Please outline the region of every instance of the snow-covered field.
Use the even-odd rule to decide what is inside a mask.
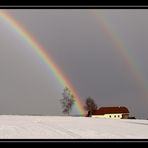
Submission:
[[[22,139],[20,138],[27,139],[39,139],[74,139],[126,139],[148,139],[148,120],[122,119],[105,119],[93,118],[85,117],[55,116],[25,116],[5,115],[1,115],[0,118],[0,138],[3,139]]]

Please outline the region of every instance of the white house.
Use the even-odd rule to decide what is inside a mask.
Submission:
[[[122,106],[120,107],[102,107],[97,110],[93,113],[91,117],[106,118],[122,119],[127,119],[129,116],[129,111],[126,107]]]

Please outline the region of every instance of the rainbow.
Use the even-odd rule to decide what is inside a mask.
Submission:
[[[129,49],[123,41],[123,40],[118,34],[116,30],[113,30],[113,28],[111,22],[109,22],[107,18],[103,13],[104,12],[97,12],[96,10],[92,10],[91,12],[95,19],[99,24],[103,31],[111,41],[114,45],[116,50],[117,56],[120,56],[124,62],[126,66],[127,69],[132,76],[133,78],[137,83],[137,84],[140,88],[141,89],[143,94],[142,95],[143,98],[147,99],[148,97],[146,82],[144,81],[142,73],[139,65],[136,60],[133,56],[130,49]]]
[[[23,28],[23,25],[18,22],[18,21],[5,11],[3,10],[1,10],[0,13],[0,18],[1,18],[21,37],[33,50],[47,66],[49,70],[53,73],[56,78],[60,83],[63,87],[68,87],[73,95],[74,95],[75,99],[75,103],[78,111],[79,111],[81,115],[84,115],[85,113],[83,103],[82,104],[81,99],[76,90],[73,86],[71,82],[65,77],[65,75],[55,63],[54,61],[49,55],[46,51],[38,42],[30,33],[26,31],[24,26]]]

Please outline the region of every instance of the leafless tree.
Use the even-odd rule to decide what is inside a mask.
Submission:
[[[70,90],[66,87],[64,88],[64,92],[62,93],[63,97],[60,101],[62,105],[63,111],[61,111],[65,114],[69,115],[72,109],[73,104],[74,106],[75,99],[74,101],[74,96],[72,95]]]
[[[96,109],[97,111],[97,106],[94,100],[90,97],[88,97],[85,102],[85,104],[84,109],[88,111],[88,116],[91,116]]]

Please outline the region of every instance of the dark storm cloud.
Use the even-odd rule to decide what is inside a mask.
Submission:
[[[124,105],[129,107],[131,114],[140,117],[146,117],[148,112],[146,110],[148,102],[147,100],[142,98],[142,94],[141,87],[137,79],[133,75],[137,71],[130,72],[123,58],[117,51],[119,50],[113,41],[102,28],[99,21],[99,16],[98,14],[98,19],[92,10],[52,10],[8,10],[8,12],[18,20],[45,48],[59,66],[64,72],[66,76],[73,84],[84,101],[86,97],[90,96],[93,97],[99,106],[103,106]],[[1,102],[7,104],[12,107],[15,108],[15,104],[9,102],[12,96],[13,101],[17,102],[17,106],[22,105],[22,107],[14,109],[14,113],[28,113],[53,114],[57,115],[60,114],[60,109],[58,99],[47,99],[50,98],[57,98],[61,97],[59,91],[56,95],[56,89],[53,82],[49,84],[48,78],[52,81],[53,77],[46,74],[46,69],[43,65],[37,66],[39,64],[32,63],[32,53],[29,58],[26,51],[24,47],[18,43],[14,43],[17,37],[12,40],[13,32],[10,37],[7,28],[0,30],[3,32],[0,37],[3,41],[0,46],[2,50],[5,46],[6,51],[1,50],[1,57],[5,57],[2,55],[11,56],[6,59],[15,58],[22,58],[18,61],[14,62],[11,66],[1,62],[1,67],[4,69],[8,66],[7,73],[10,74],[9,78],[15,77],[15,82],[2,81],[0,86],[4,89],[1,93]],[[120,39],[128,50],[130,50],[131,55],[139,66],[144,80],[145,80],[148,72],[147,67],[147,50],[148,44],[147,39],[148,33],[147,29],[148,21],[148,11],[144,10],[96,10],[95,13],[102,15],[108,21],[111,31],[115,33]],[[7,84],[13,84],[17,95],[6,92],[11,90],[11,87],[7,87]],[[23,63],[26,68],[30,68],[30,75],[26,77],[26,70],[20,69],[22,64]],[[13,111],[7,107],[1,109],[1,112],[11,113]],[[24,84],[17,92],[18,87],[17,83]],[[23,95],[24,88],[28,89],[25,94],[29,94],[27,96]],[[5,74],[5,70],[3,70],[3,78],[1,75],[1,79],[6,78]],[[15,68],[15,70],[21,72],[15,73],[11,67]],[[33,105],[37,98],[36,106],[36,110]],[[34,86],[40,85],[39,89],[35,89]],[[26,98],[28,98],[25,105],[21,102],[25,102]],[[11,47],[15,48],[12,52],[10,49]],[[28,111],[26,109],[27,104],[29,104]],[[23,62],[20,63],[20,62],[24,56]],[[52,104],[51,107],[46,104]],[[29,76],[30,80],[26,81]],[[0,25],[2,29],[4,25]],[[26,57],[29,61],[25,61]],[[17,101],[19,97],[21,100]],[[24,49],[19,51],[23,47]],[[44,98],[43,100],[39,98]]]

